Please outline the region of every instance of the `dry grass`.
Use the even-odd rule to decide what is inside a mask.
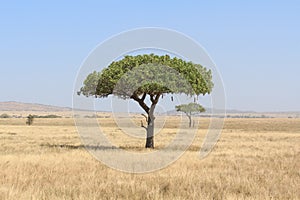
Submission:
[[[142,174],[128,174],[111,169],[94,159],[82,146],[72,119],[36,119],[34,126],[25,126],[25,119],[0,119],[0,199],[300,199],[300,119],[227,119],[219,142],[213,152],[203,160],[198,160],[198,151],[206,131],[209,119],[202,119],[200,128],[194,142],[189,150],[178,160],[167,168],[152,173]],[[101,119],[102,125],[117,145],[132,150],[141,151],[144,141],[125,139],[119,130],[109,118]],[[175,133],[176,123],[166,123],[166,129],[156,137],[157,146],[163,146]]]

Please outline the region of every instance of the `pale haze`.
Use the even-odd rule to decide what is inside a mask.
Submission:
[[[135,28],[148,27],[156,27],[172,29],[180,32],[192,38],[204,47],[215,63],[223,79],[227,99],[226,104],[228,109],[259,111],[300,111],[300,11],[300,1],[273,1],[179,1],[91,1],[85,2],[63,1],[22,1],[16,2],[12,1],[2,2],[0,8],[0,75],[0,101],[15,101],[46,104],[71,107],[72,103],[73,86],[79,69],[83,61],[97,45],[113,35]]]

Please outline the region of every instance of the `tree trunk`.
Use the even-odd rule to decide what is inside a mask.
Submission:
[[[188,115],[189,121],[189,127],[192,127],[192,120],[191,115]]]
[[[150,115],[148,118],[147,134],[146,143],[145,148],[154,148],[154,119],[151,119]]]
[[[156,105],[156,103],[152,103],[152,104],[149,110],[148,118],[147,135],[145,148],[154,148],[154,122],[155,118],[154,116],[154,112]]]
[[[144,102],[145,98],[147,94],[148,93],[144,93],[141,98],[136,94],[135,93],[130,97],[133,99],[139,103],[139,104],[144,110],[147,113],[148,117],[148,126],[146,127],[143,126],[143,124],[140,125],[146,129],[147,133],[146,140],[145,148],[154,148],[154,119],[155,121],[154,112],[155,108],[161,95],[162,94],[149,94],[150,98],[150,99],[152,103],[150,109]]]

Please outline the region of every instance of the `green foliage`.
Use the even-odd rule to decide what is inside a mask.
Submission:
[[[79,94],[81,93],[86,96],[97,96],[96,94],[96,90],[101,73],[99,72],[93,71],[95,72],[90,73],[87,77],[84,82],[84,87],[82,87],[78,93]]]
[[[5,113],[4,113],[0,115],[0,118],[10,118],[11,116]]]
[[[94,72],[88,75],[83,86],[78,93],[87,96],[106,97],[114,92],[115,87],[122,77],[128,83],[130,87],[124,87],[122,93],[116,93],[115,95],[125,98],[131,98],[132,92],[133,92],[137,95],[145,94],[152,95],[167,93],[184,93],[188,95],[201,95],[209,94],[213,87],[211,71],[207,69],[199,64],[195,64],[191,62],[187,62],[175,57],[171,59],[169,55],[160,56],[152,54],[148,55],[144,55],[130,56],[126,56],[120,61],[113,62],[101,72]],[[167,84],[174,86],[178,90],[171,90],[165,85],[155,82],[148,81],[146,82],[140,82],[135,75],[126,72],[130,72],[133,68],[144,66],[150,64],[157,67],[155,68],[147,67],[143,72],[145,78],[148,80],[155,74],[157,79],[167,81]],[[179,85],[183,83],[178,83],[178,78],[174,79],[175,75],[171,75],[163,70],[160,70],[159,66],[166,66],[173,69],[181,75],[184,81],[189,83],[192,89],[182,88]],[[131,85],[137,85],[138,82],[140,87],[133,91]],[[144,78],[138,75],[139,79],[143,79]],[[127,74],[127,80],[123,75]],[[153,70],[157,70],[154,73]]]
[[[201,104],[193,103],[188,103],[190,104],[185,104],[179,105],[175,107],[176,109],[176,111],[180,111],[190,115],[198,113],[205,112],[205,108],[200,105]]]
[[[192,87],[185,78],[180,75],[176,70],[167,66],[156,64],[142,64],[142,65],[129,71],[123,75],[114,88],[113,94],[125,99],[129,97],[133,94],[140,95],[144,94],[153,95],[161,94],[166,93],[183,93],[193,95],[194,91]]]

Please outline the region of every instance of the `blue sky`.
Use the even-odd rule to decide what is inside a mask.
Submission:
[[[72,106],[73,85],[80,65],[92,49],[107,38],[120,32],[139,27],[159,27],[173,29],[183,33],[193,38],[205,48],[216,64],[222,76],[226,90],[227,102],[227,107],[233,109],[261,111],[287,111],[300,110],[300,11],[300,2],[296,1],[225,1],[170,1],[75,1],[1,1],[0,8],[0,78],[0,101],[15,101],[30,102],[63,106]]]

